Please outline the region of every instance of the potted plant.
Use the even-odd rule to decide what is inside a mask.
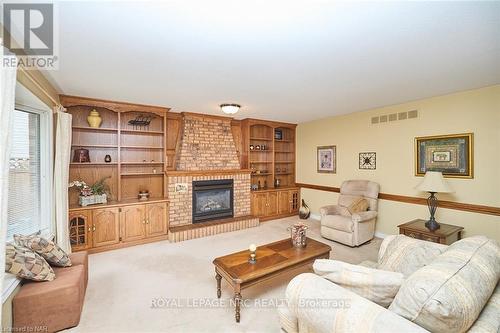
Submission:
[[[107,201],[107,195],[109,192],[109,186],[105,183],[106,179],[111,177],[105,177],[90,186],[83,181],[78,180],[74,181],[69,184],[69,188],[76,188],[80,191],[79,200],[79,204],[82,206],[89,206],[87,205],[106,203]]]

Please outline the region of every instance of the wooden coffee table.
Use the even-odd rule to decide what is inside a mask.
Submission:
[[[255,284],[263,281],[300,266],[311,264],[314,260],[322,258],[329,258],[331,247],[323,243],[307,238],[307,246],[303,248],[294,248],[291,241],[288,237],[287,239],[264,245],[258,247],[256,251],[256,263],[252,264],[248,262],[250,252],[247,250],[216,258],[213,262],[215,267],[217,286],[217,297],[221,298],[221,281],[223,277],[232,287],[234,291],[234,298],[236,310],[235,318],[236,322],[240,322],[240,304],[242,299],[241,290]]]

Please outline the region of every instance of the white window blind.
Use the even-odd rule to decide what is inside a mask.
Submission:
[[[25,235],[37,232],[43,229],[41,209],[41,182],[40,143],[41,137],[40,132],[40,116],[39,114],[16,110],[15,109],[13,117],[13,125],[10,143],[11,147],[9,170],[8,226],[7,239],[11,239],[14,234],[23,234]]]

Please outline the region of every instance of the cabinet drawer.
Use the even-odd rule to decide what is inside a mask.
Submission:
[[[421,239],[427,241],[438,243],[440,243],[440,238],[436,236],[424,235],[422,235]]]
[[[406,236],[418,239],[422,239],[422,234],[419,233],[414,231],[404,230],[404,235],[406,235]]]

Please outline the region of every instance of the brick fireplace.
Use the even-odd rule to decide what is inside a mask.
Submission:
[[[241,169],[231,129],[231,118],[186,113],[182,115],[181,136],[175,163],[176,170],[167,172],[168,180],[167,189],[170,202],[170,227],[172,236],[170,239],[176,241],[211,234],[259,225],[258,218],[251,217],[250,196],[250,170]],[[194,185],[207,183],[211,181],[219,182],[232,181],[232,206],[233,218],[221,216],[221,220],[212,219],[208,222],[193,221],[193,195]],[[195,232],[192,228],[198,228],[205,224],[207,229]],[[215,225],[219,223],[228,225],[223,227]]]

